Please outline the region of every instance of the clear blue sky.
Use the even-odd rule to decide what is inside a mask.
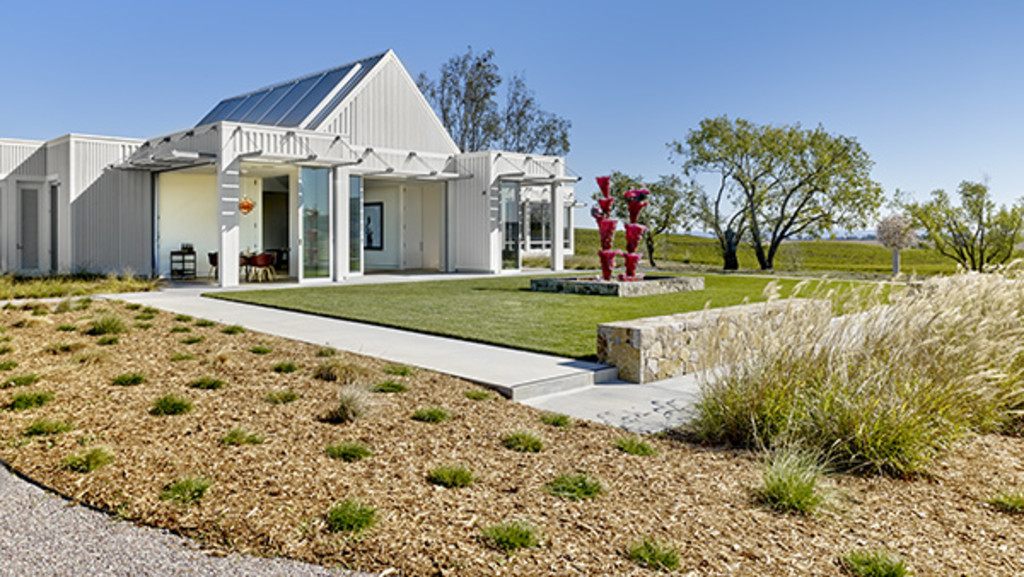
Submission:
[[[588,199],[594,176],[616,170],[652,177],[677,170],[667,159],[666,142],[681,138],[703,118],[725,114],[759,123],[821,125],[831,132],[857,137],[876,162],[873,175],[890,193],[899,187],[922,198],[934,188],[955,189],[960,180],[989,178],[995,198],[1006,203],[1024,195],[1024,32],[1024,2],[962,1],[712,1],[614,2],[309,2],[305,1],[45,2],[4,2],[0,48],[4,55],[0,111],[0,137],[48,139],[70,132],[139,137],[157,136],[193,125],[221,98],[393,48],[412,74],[435,71],[446,58],[467,48],[493,48],[502,73],[522,72],[544,108],[572,120],[570,166],[584,177],[577,196]]]

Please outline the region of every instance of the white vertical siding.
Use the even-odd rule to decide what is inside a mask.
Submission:
[[[449,224],[450,241],[454,247],[455,271],[495,271],[492,245],[496,244],[494,237],[498,232],[493,199],[495,195],[491,191],[491,172],[492,156],[489,152],[459,156],[457,162],[459,173],[472,173],[472,178],[452,181],[449,185],[449,208],[451,216]]]
[[[126,158],[138,147],[137,142],[117,139],[99,139],[73,136],[71,142],[71,181],[70,194],[71,210],[72,268],[94,272],[132,272],[142,275],[152,275],[152,192],[150,172],[122,170],[110,167]]]
[[[383,59],[359,87],[342,103],[331,117],[321,125],[319,131],[342,135],[355,144],[367,146],[449,154],[458,153],[458,150],[411,78],[396,57],[389,55]]]

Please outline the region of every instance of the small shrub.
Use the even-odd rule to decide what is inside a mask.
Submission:
[[[461,488],[469,486],[474,480],[473,472],[469,469],[463,466],[439,466],[431,471],[428,475],[427,480],[432,484],[442,486],[448,488]]]
[[[92,365],[101,363],[108,359],[109,355],[105,351],[99,350],[86,350],[72,357],[72,360],[76,363],[82,365]]]
[[[178,362],[182,361],[193,360],[196,358],[194,355],[187,353],[176,353],[169,358],[173,362]]]
[[[403,365],[390,364],[384,367],[383,372],[391,375],[400,376],[412,376],[416,372],[414,368]]]
[[[273,349],[270,347],[262,345],[258,345],[250,348],[250,352],[257,355],[265,355],[273,352]]]
[[[322,419],[326,422],[336,424],[340,424],[352,422],[366,415],[369,410],[369,401],[365,392],[359,389],[352,387],[346,387],[341,390],[338,395],[338,399],[336,403]]]
[[[654,570],[667,572],[676,570],[679,566],[679,556],[677,550],[670,545],[664,544],[656,540],[645,537],[631,546],[628,552],[628,557],[637,564]]]
[[[537,435],[529,431],[514,431],[505,436],[502,440],[502,444],[507,448],[520,452],[538,453],[543,450],[543,442]]]
[[[141,309],[142,305],[137,303],[126,303],[124,306],[125,309],[130,310],[137,310]]]
[[[903,577],[909,574],[906,564],[902,559],[890,552],[883,550],[862,550],[848,553],[840,559],[841,564],[848,573],[856,577]]]
[[[111,314],[105,314],[94,320],[91,327],[86,333],[92,336],[112,335],[124,333],[126,329],[124,322],[121,318]]]
[[[153,327],[153,323],[143,322],[137,322],[134,326],[139,329],[147,330]]]
[[[57,327],[57,331],[64,332],[73,332],[77,331],[78,327],[73,324],[62,324]]]
[[[211,327],[216,325],[216,323],[212,321],[205,319],[197,319],[194,324],[199,327]]]
[[[328,529],[333,532],[359,532],[372,526],[376,521],[376,508],[362,503],[354,499],[347,499],[334,505],[326,512],[325,519]]]
[[[318,349],[315,354],[317,357],[321,357],[325,358],[329,357],[333,357],[337,355],[337,351],[334,349],[326,347],[321,347],[323,348]]]
[[[183,506],[188,506],[198,502],[212,485],[213,481],[199,477],[186,477],[175,481],[166,486],[160,495],[160,499],[173,501]]]
[[[48,392],[27,392],[15,395],[8,406],[9,410],[19,411],[28,410],[41,407],[53,399],[53,394]]]
[[[135,316],[136,321],[149,321],[154,319],[156,315],[149,313],[140,313]]]
[[[507,554],[511,554],[520,549],[536,547],[540,542],[536,529],[531,525],[523,521],[508,521],[486,527],[483,531],[483,536],[487,539],[491,546]]]
[[[119,342],[119,338],[115,336],[107,336],[100,338],[96,343],[101,346],[108,346],[117,344]]]
[[[191,388],[203,390],[218,390],[224,387],[225,383],[222,380],[207,376],[205,377],[201,377],[192,381],[188,386]]]
[[[204,341],[206,339],[201,336],[192,336],[179,341],[183,344],[188,345],[196,344]]]
[[[277,391],[271,391],[267,393],[264,399],[267,402],[271,404],[286,404],[294,401],[298,399],[298,395],[294,392],[290,390],[281,390]]]
[[[62,466],[66,469],[74,472],[83,473],[89,473],[112,462],[114,458],[110,452],[100,446],[83,453],[69,456],[62,461]]]
[[[12,370],[18,366],[18,362],[13,360],[8,360],[4,361],[0,361],[0,371],[8,371]]]
[[[313,375],[315,378],[329,382],[339,382],[345,384],[352,384],[369,377],[371,374],[369,370],[361,366],[351,363],[342,362],[338,360],[329,360],[322,363],[316,367]]]
[[[628,454],[639,456],[651,456],[657,452],[647,442],[637,437],[623,437],[615,440],[615,444],[616,448]]]
[[[54,420],[40,419],[29,425],[24,431],[24,436],[34,436],[53,435],[63,433],[73,429],[72,425],[62,421]]]
[[[999,493],[986,501],[991,505],[999,510],[1007,513],[1024,514],[1024,490],[1017,490],[1015,491],[1005,491]]]
[[[541,414],[539,418],[542,423],[557,428],[570,428],[573,424],[572,419],[567,415],[559,413],[547,412]]]
[[[464,396],[468,399],[476,401],[482,401],[489,400],[492,398],[491,394],[485,391],[477,389],[465,391]]]
[[[170,330],[171,333],[188,333],[193,332],[191,328],[187,326],[175,325]]]
[[[446,421],[450,419],[452,415],[449,411],[441,407],[427,407],[419,409],[413,414],[412,419],[417,421],[429,423],[438,423]]]
[[[779,512],[788,513],[811,514],[823,502],[824,496],[818,491],[818,482],[822,472],[822,467],[814,456],[801,451],[784,449],[773,453],[763,467],[762,474],[763,486],[755,491],[756,498],[765,505]]]
[[[249,445],[260,444],[264,442],[264,437],[258,434],[249,432],[242,428],[234,428],[229,431],[225,437],[220,440],[222,444],[230,446]]]
[[[188,315],[180,314],[174,317],[174,320],[178,322],[191,322],[194,318]]]
[[[575,473],[573,474],[562,474],[557,477],[546,486],[547,491],[552,495],[565,498],[572,500],[577,500],[588,499],[596,497],[603,492],[603,487],[599,481],[584,473]]]
[[[371,390],[378,393],[400,393],[405,392],[409,389],[403,384],[393,380],[388,380],[374,386]]]
[[[285,374],[294,372],[299,369],[298,365],[292,362],[282,362],[274,365],[273,368],[274,372],[281,373],[285,373]]]
[[[246,332],[245,328],[239,325],[232,325],[224,328],[220,331],[224,334],[233,335],[241,334]]]
[[[116,376],[112,381],[113,386],[132,386],[139,385],[145,382],[146,378],[144,374],[140,373],[127,373]]]
[[[151,314],[156,315],[160,314],[160,310],[154,307],[149,306],[145,306],[141,311],[142,313],[147,314]]]
[[[28,386],[37,382],[41,379],[38,374],[25,374],[12,377],[3,382],[2,388],[21,387]]]
[[[341,442],[326,447],[325,452],[329,457],[347,462],[353,462],[367,457],[373,454],[372,449],[364,443],[358,442]]]
[[[150,414],[157,416],[179,415],[189,412],[193,407],[191,401],[186,398],[172,394],[168,394],[158,399],[150,409]]]

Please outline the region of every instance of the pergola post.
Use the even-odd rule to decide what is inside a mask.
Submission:
[[[220,287],[237,287],[239,283],[240,225],[239,201],[240,199],[239,164],[237,157],[231,157],[227,163],[222,153],[217,162],[217,188],[219,200],[218,216],[220,232],[218,250],[218,278]],[[225,145],[221,150],[227,150]]]
[[[552,211],[550,221],[552,229],[551,234],[551,269],[554,271],[564,271],[564,243],[565,213],[563,203],[562,196],[559,192],[559,183],[553,182],[550,186],[551,199],[549,204]]]

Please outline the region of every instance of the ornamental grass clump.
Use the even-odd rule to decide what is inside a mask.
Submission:
[[[629,559],[640,565],[653,570],[667,572],[676,570],[679,566],[679,553],[673,546],[651,538],[645,537],[629,546],[628,555]]]
[[[543,442],[539,436],[532,432],[528,431],[513,431],[502,438],[502,444],[507,448],[518,452],[531,453],[540,453],[543,449]]]
[[[335,403],[324,416],[322,420],[329,423],[336,424],[350,423],[369,414],[371,402],[367,392],[355,387],[343,387],[339,392]]]
[[[428,482],[432,484],[448,488],[463,488],[468,486],[474,482],[474,473],[469,469],[459,464],[454,466],[440,466],[430,471],[427,477]]]
[[[386,380],[370,388],[372,392],[381,393],[400,393],[405,392],[408,390],[405,385],[397,381],[391,380]]]
[[[345,362],[336,359],[332,359],[321,363],[314,369],[313,377],[328,382],[339,382],[346,385],[360,382],[371,376],[371,371],[357,364]]]
[[[928,280],[916,286],[889,289],[888,285],[864,285],[839,298],[834,292],[820,295],[837,301],[832,306],[844,314],[833,319],[829,307],[800,306],[792,300],[788,309],[763,320],[737,323],[724,319],[700,336],[703,378],[690,433],[701,440],[754,448],[794,444],[810,451],[820,451],[831,466],[844,470],[906,475],[923,471],[941,450],[970,433],[1000,430],[1012,410],[1024,407],[1024,274],[1019,263],[997,272],[960,274]]]
[[[273,371],[279,373],[285,374],[294,372],[299,369],[298,365],[293,362],[282,362],[274,365],[273,367]]]
[[[221,443],[227,446],[231,446],[250,445],[261,444],[265,441],[263,436],[255,433],[251,433],[245,429],[240,427],[233,428],[221,439]]]
[[[168,394],[155,401],[149,412],[155,416],[167,416],[184,414],[190,411],[193,407],[191,401],[186,398],[172,394]]]
[[[92,336],[113,335],[120,334],[126,332],[126,327],[124,321],[118,316],[111,314],[105,314],[94,320],[87,334]]]
[[[40,419],[30,424],[22,433],[26,436],[44,436],[60,434],[74,429],[72,425],[63,421],[44,419]]]
[[[160,499],[173,501],[183,506],[189,506],[199,502],[205,494],[208,489],[213,485],[213,481],[200,477],[186,477],[177,480],[167,485],[160,494]]]
[[[638,456],[651,456],[657,453],[655,449],[648,443],[642,439],[637,437],[622,437],[615,440],[614,444],[617,449],[628,454]]]
[[[328,529],[333,532],[344,532],[357,533],[369,528],[376,522],[377,518],[376,508],[365,504],[355,499],[346,499],[332,506],[325,515],[325,521]]]
[[[15,395],[7,406],[8,410],[19,411],[23,411],[38,408],[43,406],[53,399],[53,394],[49,392],[28,392]]]
[[[511,554],[521,549],[536,547],[540,544],[538,532],[532,525],[524,521],[513,520],[499,523],[484,528],[482,532],[484,537],[491,546],[507,554]]]
[[[277,405],[290,403],[298,399],[298,394],[291,390],[286,389],[284,390],[278,390],[270,391],[265,395],[264,399],[267,403]]]
[[[572,500],[579,500],[595,498],[603,492],[603,488],[600,481],[584,473],[561,474],[545,486],[546,490],[552,495]]]
[[[450,412],[442,407],[435,407],[427,407],[418,409],[413,415],[412,419],[420,422],[431,423],[439,423],[449,420],[452,416]]]
[[[986,501],[996,509],[1006,513],[1020,514],[1024,514],[1024,489],[1020,489],[1015,491],[1004,491],[997,494]]]
[[[373,451],[367,444],[357,441],[351,442],[340,442],[326,447],[325,452],[329,457],[346,462],[354,462],[373,455]]]
[[[780,449],[768,456],[763,465],[762,474],[763,486],[755,489],[754,494],[758,501],[770,508],[783,513],[794,513],[810,515],[821,505],[825,498],[818,485],[823,469],[815,456],[798,450]]]
[[[127,373],[116,376],[112,381],[113,386],[121,386],[123,387],[140,385],[146,381],[145,375],[141,373]]]
[[[567,415],[559,413],[547,412],[540,415],[539,420],[546,425],[557,428],[571,428],[574,424],[571,418]]]
[[[114,461],[114,456],[108,451],[100,446],[84,453],[72,455],[66,458],[62,462],[62,466],[67,470],[80,473],[89,473]]]
[[[840,558],[840,564],[847,573],[855,577],[904,577],[911,574],[904,560],[889,551],[881,550],[859,550],[848,553]]]

